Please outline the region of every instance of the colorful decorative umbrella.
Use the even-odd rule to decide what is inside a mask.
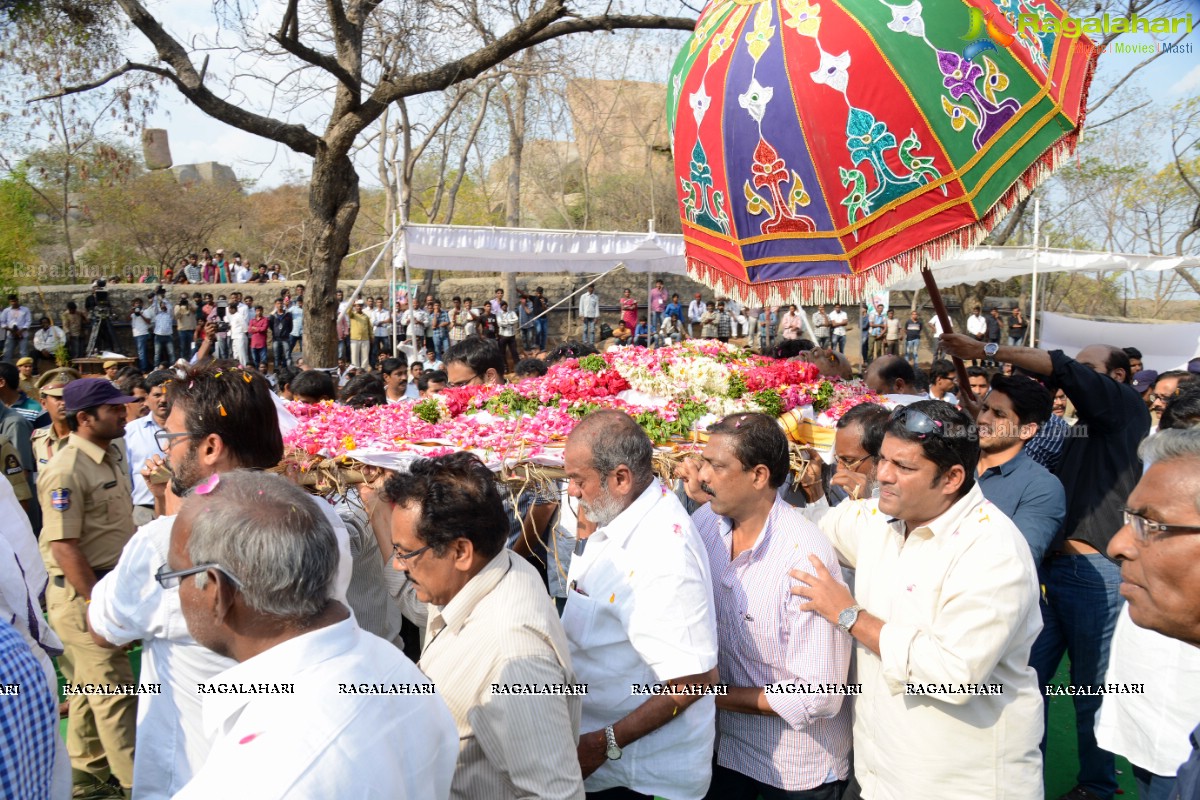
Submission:
[[[900,4],[878,0],[712,0],[674,65],[668,89],[668,112],[689,273],[701,281],[753,305],[855,299],[887,286],[890,276],[978,242],[1073,149],[1083,122],[1086,94],[1098,53],[1091,40],[1044,31],[1066,14],[1050,0],[952,0]]]

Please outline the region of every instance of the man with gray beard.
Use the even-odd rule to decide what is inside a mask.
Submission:
[[[588,534],[581,524],[580,543],[570,565],[568,597],[562,619],[578,681],[589,684],[582,711],[578,754],[588,799],[668,797],[674,800],[699,800],[708,790],[715,733],[715,704],[708,692],[717,678],[717,633],[709,564],[704,544],[676,496],[659,482],[651,469],[652,445],[640,427],[623,411],[598,411],[584,418],[569,436],[564,454],[569,496],[579,500],[579,515],[597,526]]]

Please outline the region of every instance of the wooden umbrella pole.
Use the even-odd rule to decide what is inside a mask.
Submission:
[[[953,332],[949,316],[931,271],[927,269],[921,270],[925,286],[939,321],[944,335]],[[960,394],[973,401],[977,400],[971,391],[964,361],[955,356],[951,356],[953,361],[958,379]]]

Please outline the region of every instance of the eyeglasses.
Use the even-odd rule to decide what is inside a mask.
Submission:
[[[166,564],[162,565],[155,574],[155,578],[164,589],[176,588],[180,585],[182,578],[210,570],[214,570],[222,574],[239,590],[243,588],[241,581],[225,568],[215,563],[209,563],[181,570],[170,571]]]
[[[931,435],[944,436],[943,423],[930,417],[923,412],[904,406],[899,406],[890,415],[889,422],[898,421],[903,423],[907,431],[915,435],[922,440]]]
[[[399,545],[393,543],[393,546],[390,560],[398,560],[407,564],[412,559],[424,552],[430,549],[433,545],[427,545],[412,551],[402,552]]]
[[[154,438],[161,452],[167,453],[172,445],[174,439],[188,437],[193,435],[187,432],[181,433],[171,433],[164,430],[159,430],[154,433]]]
[[[1200,534],[1200,526],[1192,526],[1170,525],[1152,521],[1127,509],[1123,509],[1124,524],[1131,527],[1139,544],[1148,544],[1153,536],[1162,536],[1196,534]]]
[[[473,374],[470,378],[453,382],[447,384],[448,388],[458,388],[466,386],[479,379],[478,374]]]
[[[869,454],[859,458],[853,458],[838,455],[840,456],[835,456],[837,463],[848,470],[855,470],[858,466],[871,457]]]

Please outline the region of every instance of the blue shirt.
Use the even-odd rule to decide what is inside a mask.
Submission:
[[[1040,564],[1048,548],[1060,530],[1066,515],[1065,492],[1058,478],[1020,451],[1016,456],[1000,466],[987,469],[977,479],[985,498],[1011,519],[1029,544],[1035,565]]]
[[[153,436],[159,428],[152,413],[127,424],[124,438],[127,451],[126,462],[128,466],[132,485],[132,501],[134,505],[153,505],[154,498],[141,474],[141,470],[149,456],[162,453]]]
[[[681,322],[683,321],[683,309],[680,303],[671,302],[665,307],[664,314],[675,318]]]
[[[292,325],[291,336],[297,338],[302,337],[303,321],[303,307],[293,303],[288,310],[292,317]]]
[[[58,725],[57,703],[48,686],[46,675],[20,633],[7,621],[0,617],[0,681],[19,686],[19,694],[0,698],[0,796],[8,798],[42,798],[50,796],[50,791]]]
[[[1052,414],[1048,421],[1040,426],[1036,435],[1025,444],[1024,451],[1028,456],[1051,472],[1055,471],[1062,453],[1063,446],[1071,426],[1061,417]]]
[[[1178,770],[1176,775],[1174,792],[1171,796],[1171,800],[1195,800],[1200,797],[1200,724],[1190,734],[1193,749],[1188,759]]]

